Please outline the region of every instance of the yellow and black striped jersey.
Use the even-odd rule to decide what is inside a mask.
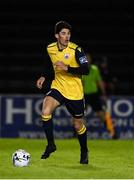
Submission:
[[[51,60],[55,74],[55,77],[53,81],[52,80],[51,88],[56,89],[66,98],[72,100],[78,100],[82,99],[84,95],[83,92],[83,88],[81,79],[81,75],[89,73],[88,72],[88,62],[86,58],[85,54],[82,49],[77,45],[75,43],[69,42],[67,47],[65,49],[61,50],[59,50],[57,43],[58,42],[56,42],[49,44],[47,47],[47,51]],[[57,70],[54,65],[57,61],[61,61],[66,65],[68,65],[68,71],[61,70]]]

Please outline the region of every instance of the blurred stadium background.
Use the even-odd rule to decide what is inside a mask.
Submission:
[[[100,0],[93,0],[89,1],[73,0],[65,2],[60,0],[56,1],[34,0],[1,0],[0,5],[0,78],[0,137],[18,137],[39,138],[43,137],[42,130],[39,121],[39,116],[43,93],[36,88],[35,85],[36,79],[38,78],[43,67],[42,65],[45,58],[44,50],[47,44],[53,41],[54,24],[60,20],[66,20],[73,26],[72,40],[81,45],[86,52],[90,53],[92,57],[96,60],[102,59],[102,57],[106,56],[110,65],[112,72],[117,79],[116,89],[115,94],[111,96],[108,102],[110,111],[111,111],[114,122],[119,134],[119,138],[134,138],[134,113],[133,109],[134,99],[134,83],[133,79],[134,75],[134,53],[133,49],[134,45],[134,14],[132,1],[122,0]],[[55,119],[55,133],[57,138],[64,138],[73,136],[71,128],[70,117],[64,108],[56,110]],[[89,110],[89,113],[86,118],[93,119],[88,122],[89,134],[89,138],[107,138],[103,128],[96,119],[95,115]]]

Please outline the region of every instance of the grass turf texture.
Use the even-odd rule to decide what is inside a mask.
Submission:
[[[17,179],[27,178],[36,179],[34,178],[41,179],[84,179],[88,179],[90,178],[95,179],[99,178],[106,179],[104,178],[111,179],[130,179],[134,178],[134,141],[130,140],[88,140],[88,146],[90,150],[90,161],[89,165],[83,165],[79,164],[79,147],[77,139],[61,140],[56,140],[57,151],[53,153],[48,159],[44,160],[40,159],[41,154],[44,150],[45,144],[44,140],[18,139],[0,139],[0,179],[8,178]],[[13,167],[11,159],[12,153],[19,148],[24,149],[31,154],[31,161],[28,167]]]

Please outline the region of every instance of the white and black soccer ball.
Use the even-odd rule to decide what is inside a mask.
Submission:
[[[24,150],[23,149],[19,149],[15,151],[12,155],[12,162],[14,166],[21,167],[28,166],[30,161],[30,154]]]

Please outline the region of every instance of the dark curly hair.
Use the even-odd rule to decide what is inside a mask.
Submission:
[[[68,29],[71,31],[72,27],[71,26],[68,22],[64,21],[60,21],[56,23],[55,26],[55,34],[58,34],[63,28]]]

